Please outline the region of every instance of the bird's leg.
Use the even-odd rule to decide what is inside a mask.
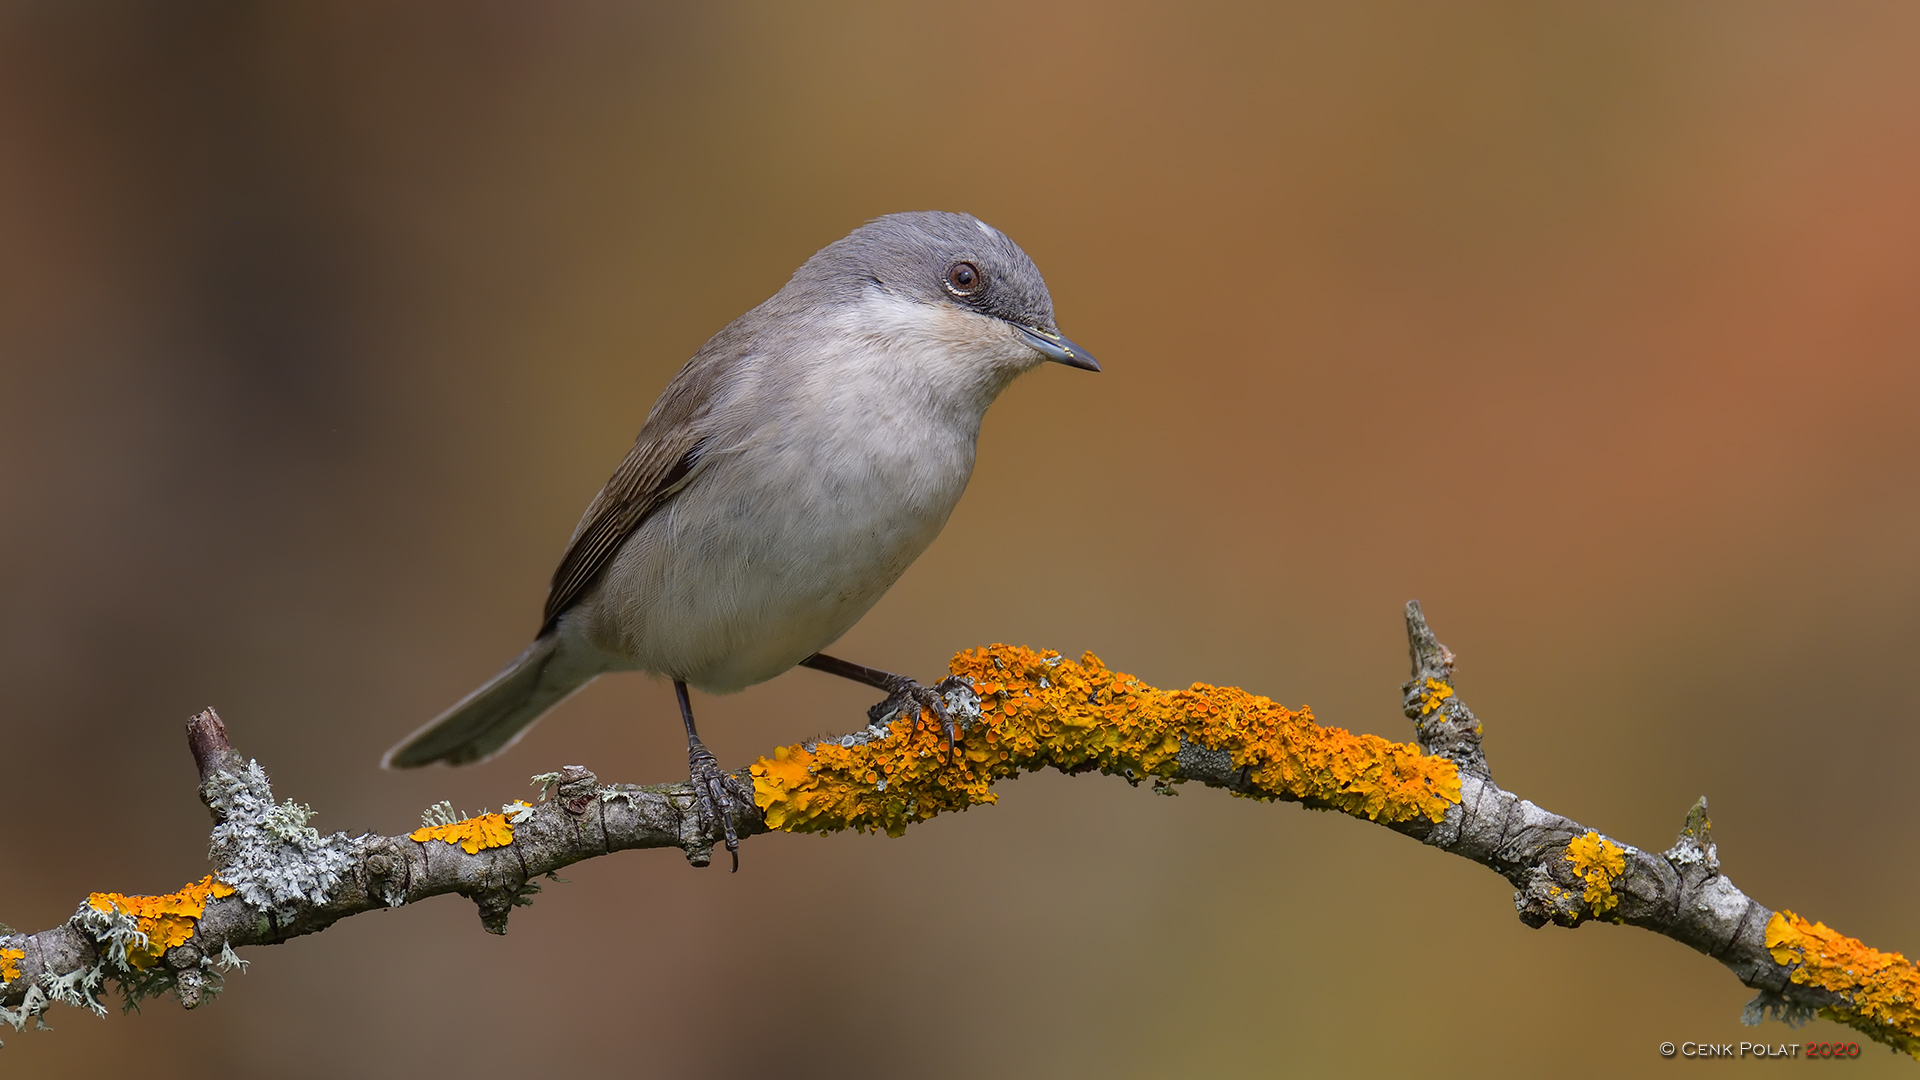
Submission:
[[[732,873],[738,870],[738,839],[728,804],[742,797],[734,790],[736,779],[723,771],[714,757],[697,735],[685,681],[675,680],[674,685],[687,736],[690,774],[696,805],[702,813],[718,820],[724,833],[725,845],[732,858]]]
[[[910,704],[930,710],[943,726],[947,739],[950,763],[955,759],[958,732],[957,725],[940,694],[910,678],[817,653],[799,662],[805,666],[881,689],[888,693],[889,697],[869,710],[869,722],[877,726],[884,718]]]

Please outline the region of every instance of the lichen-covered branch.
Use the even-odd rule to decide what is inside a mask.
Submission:
[[[1817,1012],[1920,1058],[1920,968],[1788,912],[1772,912],[1746,896],[1721,873],[1703,798],[1688,814],[1677,841],[1663,853],[1642,851],[1500,789],[1481,748],[1482,727],[1454,688],[1453,659],[1411,602],[1406,617],[1414,671],[1403,696],[1417,746],[1318,725],[1310,714],[1234,688],[1157,689],[1107,667],[1090,653],[1076,663],[1053,653],[1000,645],[960,653],[939,690],[962,730],[951,753],[940,723],[902,713],[840,738],[779,749],[741,774],[752,782],[756,805],[730,807],[735,832],[856,830],[896,834],[937,814],[994,801],[993,782],[1039,768],[1107,773],[1166,792],[1192,781],[1253,799],[1290,801],[1363,818],[1491,868],[1514,884],[1517,913],[1532,927],[1606,921],[1652,929],[1717,959],[1762,994],[1746,1009],[1749,1023],[1770,1015],[1793,1022]],[[314,933],[349,915],[454,892],[476,901],[486,929],[503,933],[512,907],[529,903],[541,877],[576,861],[628,848],[678,846],[695,865],[707,866],[720,823],[700,818],[688,785],[604,785],[578,765],[543,777],[539,803],[514,801],[497,812],[463,817],[443,803],[424,814],[422,828],[397,836],[323,836],[307,825],[310,810],[291,801],[276,802],[263,769],[232,751],[220,720],[209,710],[187,726],[205,801],[214,816],[212,875],[162,898],[95,893],[61,926],[33,935],[0,935],[0,1017],[18,1028],[56,1001],[104,1012],[98,996],[106,980],[116,981],[130,1002],[171,990],[190,1008],[218,989],[222,972],[245,963],[232,950]]]
[[[578,765],[544,776],[540,805],[516,801],[498,812],[463,818],[444,804],[428,809],[421,828],[399,836],[321,834],[307,824],[312,810],[291,800],[276,802],[264,769],[231,750],[221,718],[209,709],[188,723],[188,738],[201,774],[200,795],[215,819],[210,849],[214,875],[161,898],[94,892],[65,924],[36,934],[0,936],[0,1018],[18,1029],[57,1002],[105,1014],[99,995],[105,981],[117,981],[129,1005],[170,990],[190,1009],[218,991],[223,973],[245,964],[232,950],[313,934],[350,915],[456,892],[476,902],[485,929],[504,934],[508,913],[540,890],[539,879],[575,862],[629,848],[679,847],[696,866],[708,865],[717,826],[699,820],[688,784],[652,786],[604,785]],[[742,836],[766,831],[754,807],[737,807],[735,829]]]

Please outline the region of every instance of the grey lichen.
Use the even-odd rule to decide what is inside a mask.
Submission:
[[[218,865],[221,879],[233,887],[247,904],[290,919],[302,906],[325,904],[353,865],[352,843],[343,832],[325,836],[306,824],[313,811],[291,800],[276,804],[267,773],[253,760],[244,771],[222,770],[207,779],[203,794],[220,821],[212,831],[209,857]]]
[[[536,774],[530,778],[530,786],[537,786],[541,789],[537,801],[545,801],[550,789],[559,785],[562,779],[560,772],[555,771]]]
[[[1792,1001],[1771,990],[1764,990],[1746,1005],[1741,1016],[1741,1023],[1746,1026],[1757,1026],[1769,1019],[1781,1021],[1791,1028],[1797,1028],[1811,1021],[1816,1015],[1815,1009],[1803,1003]]]
[[[69,922],[95,940],[101,960],[95,967],[110,966],[115,975],[125,975],[135,970],[127,959],[129,949],[146,949],[149,944],[148,936],[138,929],[138,919],[117,909],[105,911],[95,908],[90,901],[83,901]],[[66,1001],[56,992],[55,1000]]]
[[[456,810],[449,800],[443,800],[425,809],[421,815],[422,826],[430,828],[454,824],[466,820],[472,816]]]
[[[221,972],[227,972],[237,969],[244,975],[251,961],[240,958],[234,952],[230,943],[223,942],[221,954],[212,961]]]
[[[949,714],[960,728],[968,730],[981,719],[981,701],[970,682],[960,677],[950,677],[935,686]]]
[[[11,1025],[15,1031],[22,1030],[28,1019],[33,1020],[37,1030],[52,1030],[40,1019],[52,1001],[38,983],[29,985],[20,1008],[11,1010],[0,1006],[0,1021]]]
[[[0,1006],[0,1020],[20,1031],[30,1018],[39,1030],[49,1030],[41,1017],[54,1002],[80,1008],[102,1017],[107,1016],[107,1009],[98,998],[111,966],[117,978],[138,974],[126,960],[126,946],[144,947],[149,939],[138,930],[135,918],[117,911],[100,912],[84,901],[68,924],[96,942],[96,961],[64,973],[44,972],[26,991],[19,1007],[11,1010]]]
[[[206,996],[218,994],[218,985],[208,987],[196,977],[183,984],[182,979],[189,975],[188,971],[176,972],[159,964],[145,969],[132,969],[114,974],[114,979],[123,996],[122,1012],[137,1012],[141,1001],[158,997],[172,990],[190,1009],[200,1003],[203,991],[210,991]]]
[[[103,1018],[108,1010],[98,1001],[97,993],[105,982],[104,962],[98,961],[92,965],[60,974],[49,972],[44,974],[41,981],[45,988],[46,996],[50,1001],[85,1009]]]

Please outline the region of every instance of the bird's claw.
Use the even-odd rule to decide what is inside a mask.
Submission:
[[[689,743],[689,769],[695,804],[705,826],[717,822],[724,836],[725,846],[732,859],[732,873],[738,870],[738,836],[732,820],[731,805],[749,805],[752,800],[741,788],[738,778],[724,771],[709,750],[697,738]]]
[[[947,740],[948,760],[950,764],[957,760],[958,725],[941,694],[934,688],[928,687],[910,678],[902,676],[889,689],[889,697],[869,710],[870,726],[884,727],[889,718],[897,714],[906,714],[911,706],[913,717],[917,720],[921,710],[931,712],[942,726]]]

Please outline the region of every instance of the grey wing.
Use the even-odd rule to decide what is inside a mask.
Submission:
[[[552,632],[560,615],[576,602],[618,552],[622,544],[643,522],[690,482],[710,439],[706,428],[717,388],[740,360],[735,323],[706,344],[675,377],[648,418],[629,453],[590,506],[552,578],[540,634]]]
[[[542,635],[552,630],[559,616],[573,604],[610,561],[627,537],[684,485],[698,461],[707,441],[700,437],[676,455],[680,442],[635,447],[597,498],[586,521],[555,571],[543,614]]]

